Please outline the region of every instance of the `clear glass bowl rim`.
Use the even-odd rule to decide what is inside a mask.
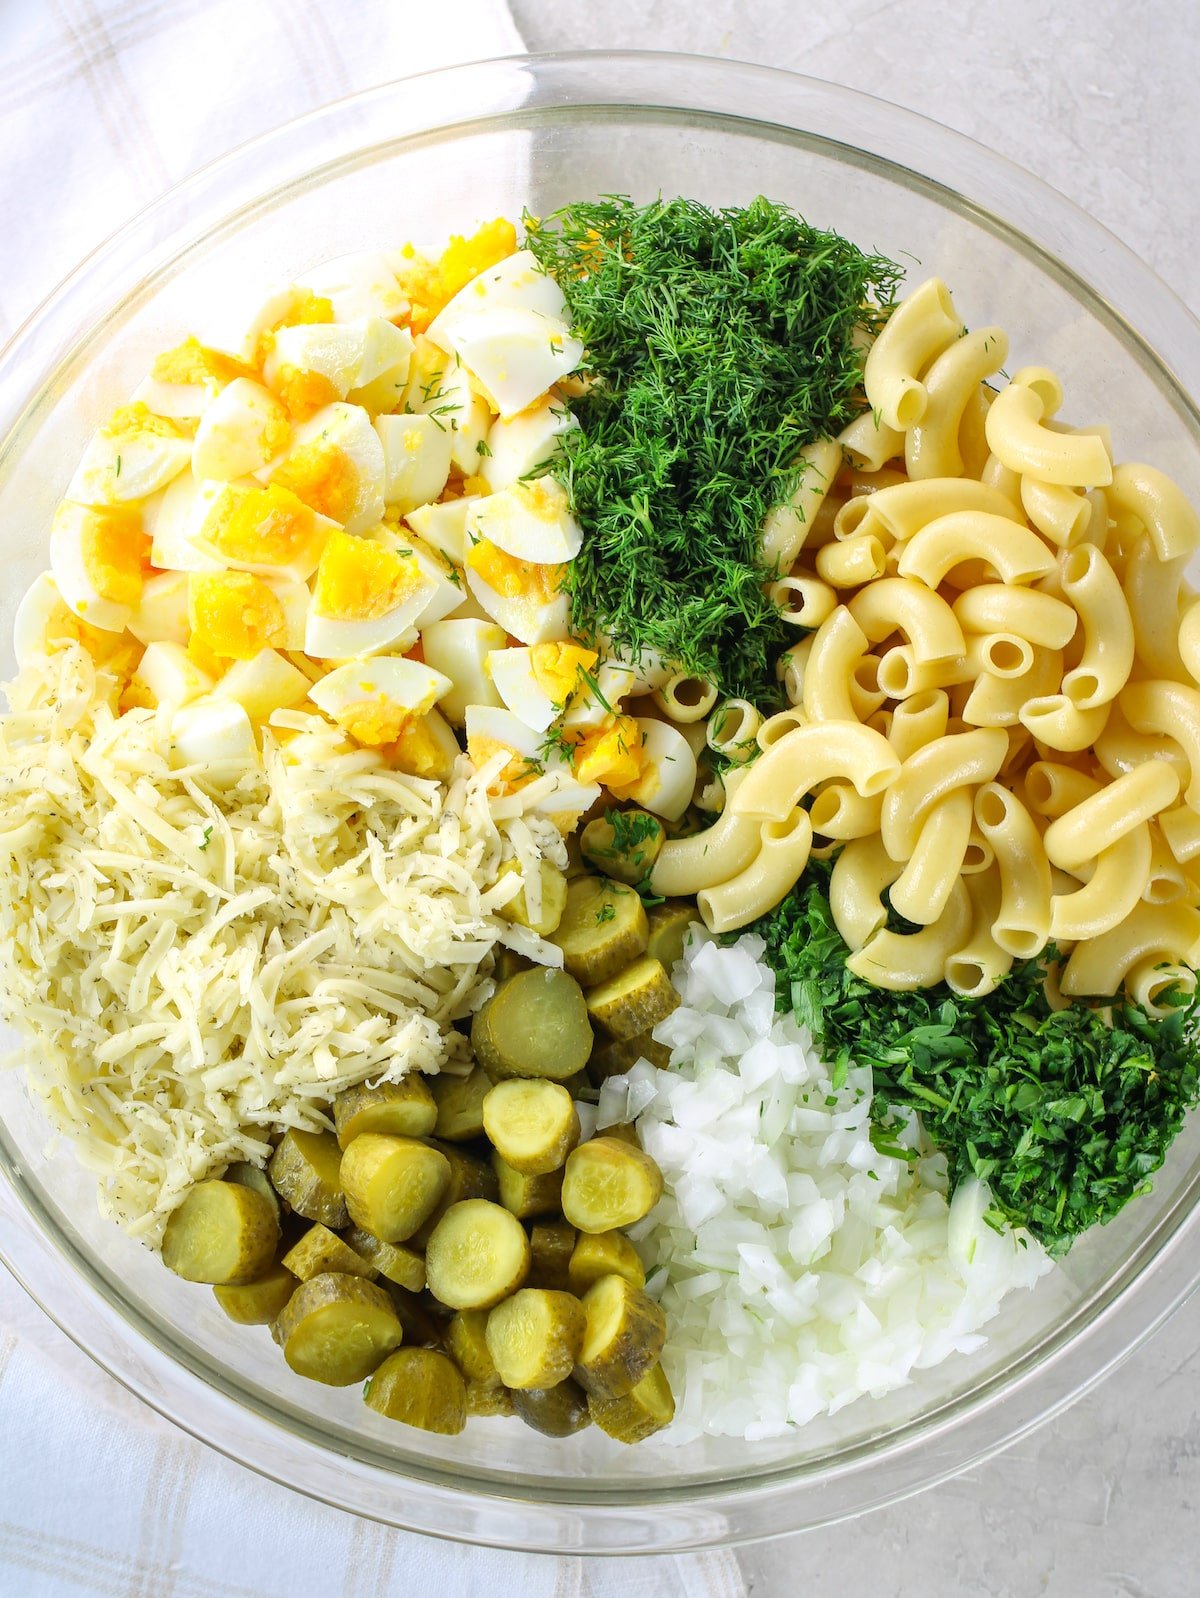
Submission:
[[[462,1470],[400,1475],[332,1451],[235,1398],[219,1372],[186,1366],[114,1295],[67,1240],[52,1233],[0,1142],[0,1259],[63,1331],[110,1375],[191,1435],[275,1481],[340,1508],[425,1534],[525,1550],[604,1554],[666,1551],[756,1540],[836,1521],[912,1494],[982,1461],[1089,1390],[1158,1327],[1200,1283],[1198,1176],[1085,1318],[1073,1317],[1014,1369],[895,1433],[852,1450],[826,1469],[811,1463],[713,1486],[597,1494],[583,1482],[553,1491],[517,1480],[506,1495]],[[581,52],[509,57],[400,79],[326,106],[242,146],[171,189],[88,256],[16,333],[0,356],[0,452],[31,414],[51,380],[98,324],[209,231],[232,223],[244,208],[373,145],[450,132],[445,105],[471,104],[471,127],[619,108],[693,115],[812,137],[927,190],[1031,252],[1080,298],[1102,307],[1159,379],[1186,426],[1200,441],[1200,418],[1189,395],[1200,393],[1200,327],[1174,293],[1129,249],[1070,200],[998,155],[932,121],[854,90],[770,68],[712,58],[639,52]]]

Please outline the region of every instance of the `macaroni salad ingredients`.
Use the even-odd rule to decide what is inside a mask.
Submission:
[[[892,1154],[873,1142],[871,1069],[822,1059],[807,1028],[776,1008],[776,980],[759,937],[747,933],[724,949],[697,928],[675,973],[683,1003],[655,1032],[671,1050],[671,1068],[661,1072],[645,1061],[601,1090],[599,1126],[635,1119],[643,1145],[664,1172],[665,1196],[634,1234],[650,1268],[647,1285],[666,1314],[668,1333],[661,1366],[678,1400],[678,1419],[664,1439],[682,1444],[706,1433],[766,1438],[869,1394],[880,1396],[955,1352],[971,1352],[1007,1291],[1031,1285],[1051,1264],[1040,1246],[1022,1231],[995,1231],[985,1222],[986,1188],[964,1181],[948,1204],[944,1160],[929,1150],[914,1119],[891,1131]]]

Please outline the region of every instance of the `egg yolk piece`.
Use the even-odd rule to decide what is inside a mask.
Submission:
[[[103,599],[118,605],[136,607],[140,599],[149,553],[149,539],[142,533],[139,514],[118,509],[96,508],[86,518],[80,531],[80,553],[84,569],[97,594]]]
[[[466,552],[466,563],[495,593],[506,598],[525,598],[549,602],[560,592],[566,577],[566,566],[535,563],[517,559],[486,539],[481,539]]]
[[[286,623],[283,607],[278,597],[262,579],[249,573],[232,571],[212,574],[194,574],[189,583],[189,618],[194,637],[216,656],[241,660],[252,659],[264,649],[277,647],[285,641]]]
[[[582,783],[598,782],[606,786],[616,795],[619,788],[638,782],[642,774],[643,760],[643,733],[634,717],[618,716],[578,744],[575,756],[575,776]]]
[[[354,511],[358,493],[358,474],[353,462],[343,448],[319,441],[297,447],[274,473],[272,481],[289,490],[313,510],[338,522],[345,523]]]
[[[438,273],[444,304],[483,271],[515,252],[517,247],[516,231],[512,223],[502,217],[483,223],[471,237],[453,235],[438,263]]]
[[[151,377],[157,381],[174,384],[224,386],[238,377],[254,378],[256,374],[244,363],[231,356],[203,345],[193,335],[173,349],[162,353],[155,360],[151,369]]]
[[[313,610],[319,615],[338,620],[377,620],[394,612],[424,585],[425,580],[415,557],[388,550],[385,546],[336,530],[330,537],[321,558],[314,587]]]
[[[314,512],[289,490],[274,483],[263,489],[245,489],[233,497],[231,510],[209,536],[213,548],[228,561],[246,566],[288,567],[295,565],[315,565],[316,548],[324,543],[327,533],[317,526]]]
[[[549,642],[530,646],[530,662],[535,682],[553,704],[565,706],[573,694],[586,684],[584,675],[592,671],[598,660],[597,652],[569,643]]]

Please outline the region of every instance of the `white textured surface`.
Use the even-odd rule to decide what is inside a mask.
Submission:
[[[513,0],[514,15],[531,49],[610,48],[676,49],[752,60],[843,83],[918,110],[985,143],[1072,196],[1151,263],[1196,312],[1200,311],[1200,202],[1194,176],[1200,155],[1200,12],[1186,0],[1009,0],[986,8],[937,0],[851,0],[819,5],[800,0]],[[913,1501],[842,1526],[742,1552],[748,1588],[760,1598],[806,1593],[933,1598],[1180,1598],[1197,1593],[1195,1516],[1200,1505],[1200,1302],[1196,1299],[1092,1395],[998,1459]]]

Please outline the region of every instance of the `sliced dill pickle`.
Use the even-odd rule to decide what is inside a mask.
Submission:
[[[283,1256],[282,1264],[300,1281],[306,1281],[317,1275],[334,1272],[372,1278],[377,1274],[375,1267],[355,1249],[323,1225],[316,1223]]]
[[[239,1161],[230,1165],[223,1174],[223,1180],[249,1187],[258,1192],[270,1203],[278,1225],[282,1226],[283,1216],[280,1200],[265,1169],[248,1161]]]
[[[515,1216],[524,1219],[560,1211],[565,1167],[552,1172],[539,1175],[518,1171],[506,1162],[498,1152],[492,1154],[492,1167],[497,1177],[500,1203]]]
[[[341,1173],[349,1215],[356,1224],[384,1242],[395,1243],[408,1240],[435,1209],[450,1180],[449,1162],[440,1151],[414,1139],[364,1132],[349,1145],[342,1158]]]
[[[562,1290],[575,1291],[569,1280],[569,1266],[578,1235],[574,1227],[562,1220],[536,1223],[530,1230],[531,1263],[529,1285]]]
[[[596,1234],[579,1234],[568,1267],[568,1280],[571,1291],[582,1297],[602,1276],[613,1274],[620,1276],[639,1289],[645,1286],[645,1271],[634,1245],[620,1232],[615,1230]]]
[[[685,900],[671,899],[648,910],[649,935],[645,953],[660,962],[669,971],[682,956],[690,926],[700,919],[695,904]]]
[[[591,1423],[587,1397],[573,1380],[567,1379],[549,1388],[514,1391],[512,1396],[515,1414],[533,1429],[550,1437],[563,1438],[573,1435]]]
[[[552,939],[562,950],[565,969],[585,987],[601,983],[618,973],[644,952],[649,937],[647,917],[640,897],[632,888],[604,877],[585,876],[569,881],[563,917]]]
[[[432,1132],[437,1118],[437,1107],[426,1079],[416,1072],[411,1072],[398,1082],[385,1082],[373,1087],[362,1084],[345,1090],[336,1097],[333,1104],[333,1114],[338,1142],[343,1152],[357,1136],[368,1132],[388,1135],[421,1138]]]
[[[500,1378],[486,1343],[486,1328],[489,1312],[484,1310],[467,1310],[454,1313],[448,1324],[445,1335],[445,1347],[468,1382],[481,1384],[498,1382]]]
[[[167,1267],[186,1280],[217,1285],[242,1285],[266,1273],[272,1263],[279,1240],[279,1227],[268,1200],[253,1188],[212,1178],[195,1184],[168,1218],[163,1234],[162,1257]]]
[[[390,1355],[374,1373],[365,1392],[364,1401],[368,1407],[385,1417],[425,1431],[446,1435],[462,1432],[466,1422],[466,1388],[463,1378],[451,1360],[444,1354],[424,1348],[403,1348]]]
[[[503,946],[496,948],[493,975],[498,984],[522,971],[534,968],[534,962],[528,957],[511,948]]]
[[[391,1300],[382,1289],[360,1277],[343,1273],[324,1273],[300,1285],[276,1321],[276,1335],[289,1366],[298,1374],[334,1387],[363,1381],[402,1340],[402,1328]]]
[[[581,987],[566,971],[536,966],[504,980],[473,1019],[471,1038],[479,1063],[493,1081],[516,1077],[543,1077],[562,1081],[583,1069],[592,1050],[593,1036]]]
[[[584,1338],[585,1316],[580,1301],[568,1292],[537,1288],[522,1288],[493,1308],[487,1319],[486,1342],[500,1379],[511,1390],[551,1387],[570,1375],[579,1356]]]
[[[549,862],[539,861],[539,873],[541,892],[540,908],[535,916],[531,911],[525,886],[497,912],[505,920],[529,929],[539,936],[548,937],[555,932],[561,921],[567,898],[567,883],[563,873]],[[520,872],[514,860],[506,865],[505,871]]]
[[[644,1032],[632,1038],[606,1041],[595,1048],[588,1064],[588,1077],[593,1084],[599,1086],[610,1076],[625,1074],[644,1058],[661,1070],[669,1065],[671,1051],[667,1046],[656,1042],[651,1032]]]
[[[665,1342],[666,1328],[664,1312],[647,1294],[620,1275],[604,1275],[589,1288],[581,1301],[585,1319],[585,1328],[574,1376],[587,1393],[600,1398],[617,1398],[630,1391],[660,1359]]]
[[[515,1414],[514,1395],[499,1382],[483,1383],[467,1381],[466,1386],[466,1413],[469,1418],[510,1418]]]
[[[289,1130],[280,1141],[269,1164],[270,1179],[281,1199],[298,1215],[336,1230],[347,1224],[348,1216],[340,1175],[341,1151],[333,1133]]]
[[[425,1285],[425,1267],[423,1257],[413,1249],[404,1245],[384,1242],[361,1227],[352,1227],[345,1234],[345,1243],[371,1270],[372,1275],[377,1272],[399,1286],[415,1293],[422,1291]]]
[[[437,1106],[437,1117],[433,1132],[437,1139],[449,1142],[467,1141],[483,1135],[482,1103],[493,1085],[490,1078],[480,1067],[474,1067],[466,1077],[458,1077],[442,1074],[431,1079],[430,1087]]]
[[[429,1240],[426,1255],[427,1286],[434,1297],[453,1310],[489,1309],[518,1288],[528,1275],[530,1260],[529,1241],[519,1221],[502,1206],[480,1198],[454,1204],[437,1224]]]
[[[582,855],[594,868],[610,879],[631,886],[637,886],[648,876],[657,860],[666,838],[665,828],[658,818],[642,810],[629,809],[618,811],[608,810],[604,816],[588,822],[581,833],[580,844]]]
[[[414,1247],[424,1249],[436,1224],[451,1206],[466,1199],[482,1198],[494,1201],[498,1200],[498,1183],[495,1173],[487,1162],[464,1149],[451,1144],[439,1144],[431,1139],[431,1146],[438,1148],[447,1161],[450,1169],[449,1181],[437,1206],[410,1240]]]
[[[631,1038],[649,1032],[679,1006],[680,998],[661,962],[644,955],[612,978],[588,989],[585,996],[588,1015],[603,1034],[616,1040]]]
[[[217,1303],[231,1320],[240,1325],[268,1325],[275,1321],[299,1285],[297,1280],[280,1262],[270,1266],[265,1273],[248,1283],[215,1285],[213,1289]]]
[[[627,1393],[617,1398],[604,1398],[589,1394],[588,1405],[591,1418],[600,1429],[620,1443],[633,1444],[643,1441],[670,1424],[675,1415],[675,1403],[667,1378],[660,1365],[656,1365]]]
[[[662,1175],[656,1163],[636,1145],[606,1133],[581,1144],[566,1160],[561,1198],[563,1216],[582,1233],[598,1234],[630,1226],[646,1216],[662,1195]]]
[[[425,1296],[405,1289],[385,1278],[379,1284],[388,1294],[403,1329],[405,1345],[442,1349],[445,1339],[445,1325],[432,1312]]]
[[[560,1084],[544,1079],[512,1079],[496,1084],[484,1104],[484,1125],[486,1134],[496,1151],[516,1170],[536,1175],[545,1174],[560,1168],[580,1138],[580,1121],[570,1094]]]

